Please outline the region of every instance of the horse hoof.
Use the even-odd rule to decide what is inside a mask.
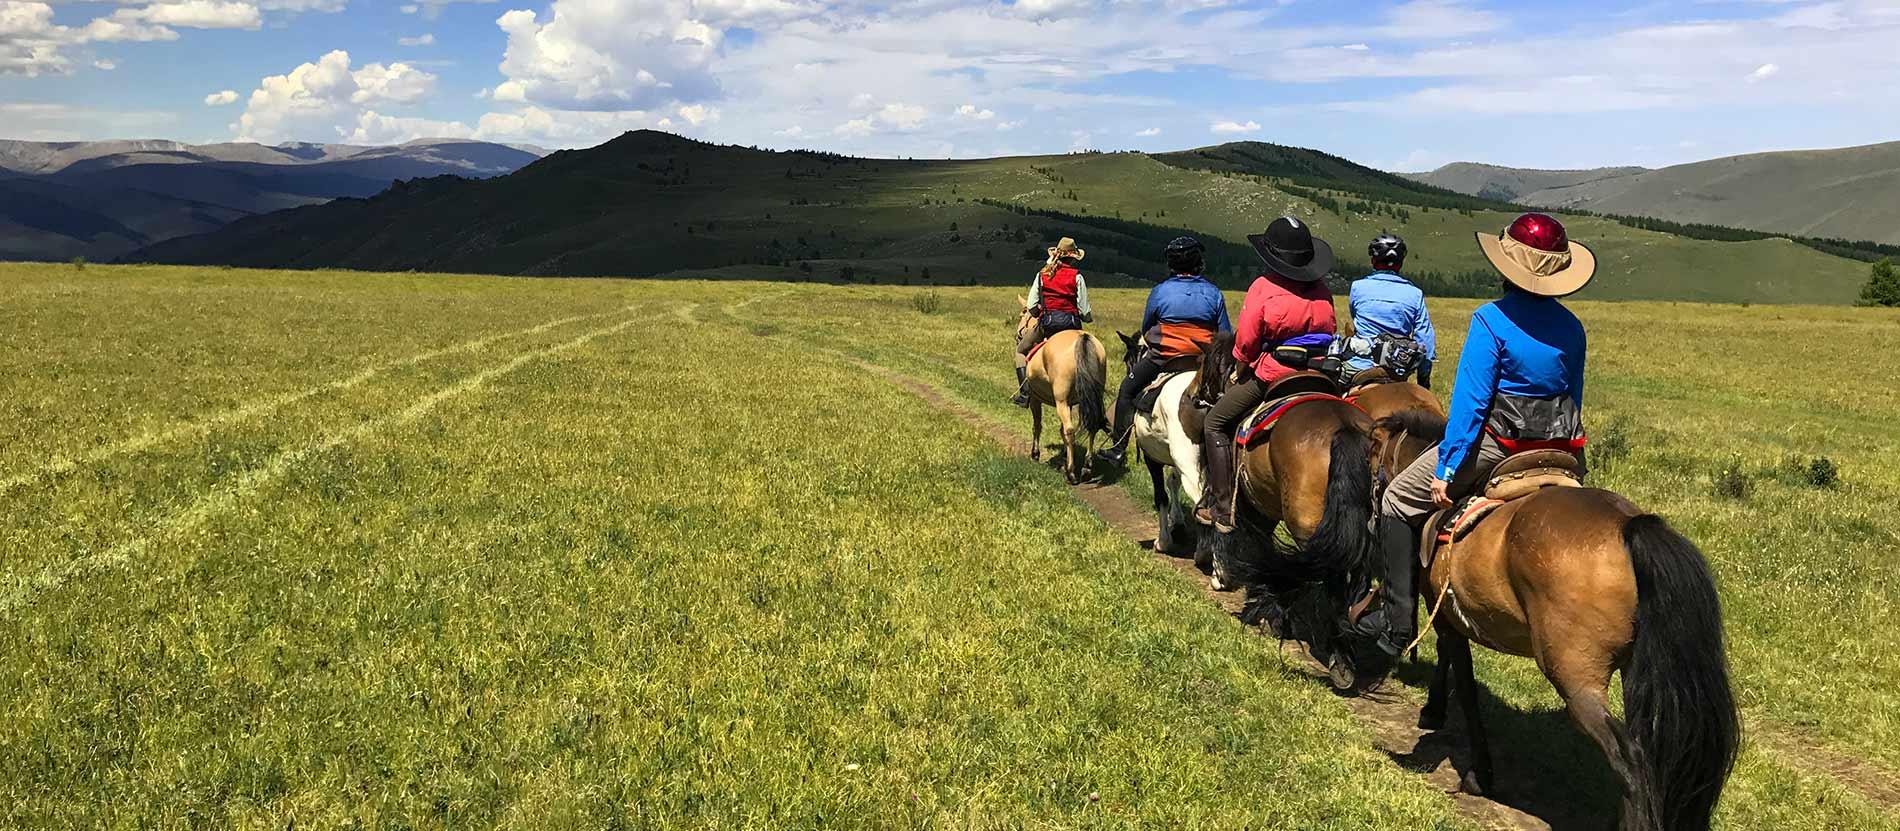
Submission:
[[[1444,729],[1446,722],[1445,713],[1434,713],[1427,710],[1422,710],[1417,721],[1418,728],[1428,731],[1438,731]]]
[[[1031,461],[1041,461],[1043,455],[1040,450],[1032,450],[1030,454]]]
[[[1489,781],[1491,777],[1487,775],[1482,775],[1475,770],[1464,772],[1460,779],[1459,788],[1460,792],[1471,796],[1482,797],[1486,796],[1490,790]]]
[[[1348,691],[1356,688],[1357,680],[1356,672],[1349,659],[1342,653],[1335,653],[1328,663],[1328,677],[1336,691]]]

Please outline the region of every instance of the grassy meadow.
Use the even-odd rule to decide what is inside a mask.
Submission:
[[[0,265],[0,618],[0,827],[722,828],[931,827],[1468,828],[1446,796],[1387,758],[1333,694],[1207,602],[1197,586],[1102,524],[1049,471],[853,363],[864,360],[929,383],[984,415],[1028,429],[1028,417],[1007,404],[1013,291],[732,282],[553,281],[404,274]],[[1900,315],[1890,310],[1577,302],[1594,344],[1585,401],[1602,457],[1593,476],[1672,520],[1709,554],[1724,595],[1737,686],[1753,736],[1719,814],[1724,828],[1900,828],[1900,819],[1776,744],[1788,736],[1892,774],[1900,769],[1900,636],[1884,623],[1899,598],[1900,381],[1869,369],[1900,344]],[[1607,776],[1530,662],[1485,654],[1479,666],[1501,771],[1575,785],[1578,799],[1609,801]],[[1141,291],[1096,291],[1098,335],[1136,319]],[[1474,300],[1435,303],[1449,366]],[[1839,481],[1813,485],[1816,457],[1835,464]]]

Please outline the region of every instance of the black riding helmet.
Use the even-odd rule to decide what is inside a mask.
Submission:
[[[1407,246],[1403,239],[1388,232],[1383,232],[1369,244],[1368,251],[1369,258],[1374,268],[1396,268],[1402,266],[1407,254]]]
[[[1165,254],[1170,270],[1177,274],[1201,274],[1204,268],[1204,255],[1205,247],[1197,238],[1190,236],[1183,236],[1174,239],[1166,245]]]

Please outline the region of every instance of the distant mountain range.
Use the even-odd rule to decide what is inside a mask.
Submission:
[[[1900,141],[1849,148],[1755,153],[1656,169],[1618,168],[1572,171],[1520,169],[1468,163],[1451,164],[1428,173],[1410,174],[1416,181],[1475,196],[1551,208],[1659,218],[1680,223],[1699,223],[1805,236],[1900,244]]]
[[[510,173],[546,154],[541,148],[455,140],[423,140],[390,147],[297,143],[272,146],[244,143],[193,145],[159,139],[91,142],[0,141],[0,259],[111,259],[166,239],[212,231],[239,218],[351,196],[362,197],[379,193],[398,180],[448,175],[482,178]]]
[[[1169,154],[1107,153],[944,161],[861,159],[826,153],[718,146],[653,131],[637,131],[587,150],[559,151],[510,175],[476,181],[448,177],[408,180],[368,198],[346,198],[238,220],[209,234],[166,240],[127,256],[134,261],[245,266],[580,276],[727,276],[751,279],[1024,284],[1056,237],[1075,236],[1088,249],[1087,270],[1105,285],[1120,275],[1152,279],[1164,273],[1160,254],[1168,238],[1191,231],[1209,245],[1210,275],[1229,287],[1242,287],[1261,266],[1244,239],[1284,213],[1302,216],[1341,253],[1344,274],[1363,273],[1365,242],[1385,229],[1401,232],[1411,245],[1408,272],[1434,295],[1494,293],[1499,279],[1477,252],[1473,232],[1496,233],[1513,217],[1513,207],[1372,169],[1319,151],[1247,141]],[[1590,216],[1570,216],[1571,235],[1597,245],[1602,269],[1588,297],[1770,302],[1852,302],[1868,266],[1781,238],[1725,241]]]

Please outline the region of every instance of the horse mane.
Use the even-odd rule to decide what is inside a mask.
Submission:
[[[1379,419],[1375,428],[1391,434],[1404,434],[1434,442],[1442,441],[1447,424],[1445,416],[1422,409],[1406,409]]]
[[[1218,400],[1225,392],[1234,362],[1233,353],[1235,336],[1232,331],[1218,332],[1203,352],[1195,397],[1199,401],[1210,404]]]

